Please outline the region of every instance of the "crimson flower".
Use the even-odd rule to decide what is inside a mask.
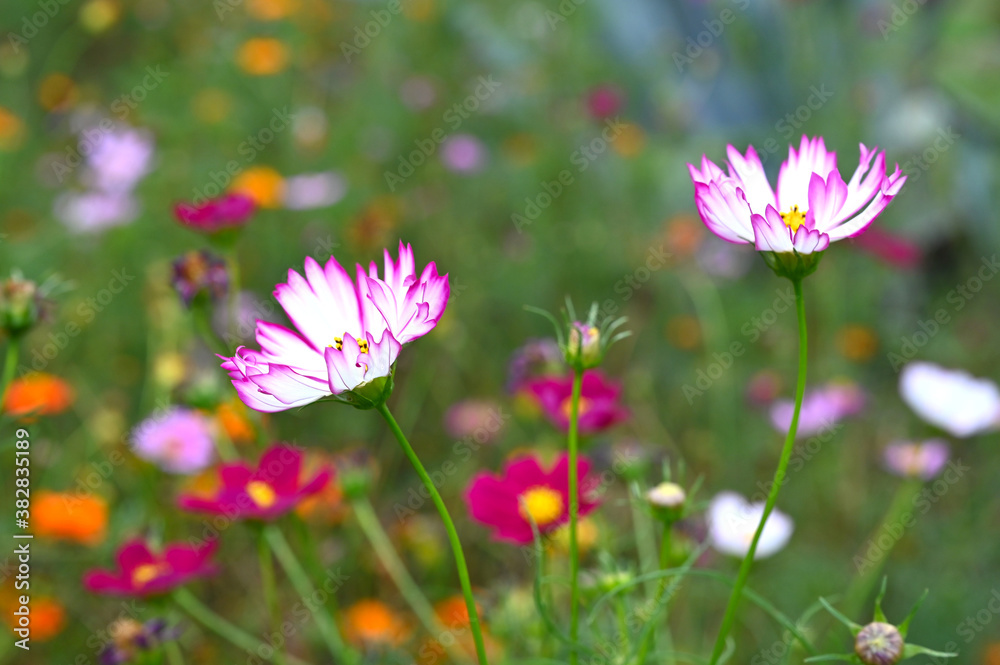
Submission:
[[[218,469],[220,485],[213,496],[207,497],[199,495],[186,494],[179,497],[178,504],[184,510],[222,515],[235,519],[273,520],[291,511],[303,500],[322,491],[333,477],[330,467],[324,467],[308,481],[302,480],[302,468],[303,456],[301,450],[285,445],[276,445],[267,450],[262,456],[256,469],[244,462],[238,462],[221,465]]]
[[[583,374],[579,407],[579,432],[586,434],[601,431],[627,419],[631,413],[620,403],[621,387],[617,382],[611,381],[598,371],[590,369]],[[551,422],[564,431],[568,430],[571,411],[571,404],[573,373],[560,377],[543,377],[529,381],[525,387],[529,394],[533,395]]]
[[[569,521],[569,468],[568,455],[562,454],[550,471],[544,470],[535,456],[527,456],[509,462],[500,477],[486,472],[475,475],[466,493],[466,502],[473,519],[493,528],[493,539],[526,545],[534,540],[530,518],[535,522],[540,533],[548,533]],[[580,457],[577,464],[579,481],[578,486],[579,515],[583,516],[592,511],[599,503],[594,495],[599,478],[587,476],[592,466],[588,458]]]
[[[198,205],[191,203],[179,203],[174,208],[174,213],[179,222],[186,227],[199,232],[211,234],[226,230],[242,227],[255,211],[255,204],[253,199],[243,193],[231,193]]]
[[[84,586],[92,592],[107,595],[151,596],[166,593],[194,579],[214,574],[218,568],[209,561],[217,546],[217,541],[213,540],[200,547],[179,543],[170,544],[160,553],[154,553],[142,539],[134,539],[125,543],[119,550],[117,556],[118,570],[91,570],[84,575]]]

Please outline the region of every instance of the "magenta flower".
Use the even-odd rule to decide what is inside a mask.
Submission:
[[[601,84],[594,88],[588,93],[586,101],[587,109],[592,117],[599,120],[614,116],[621,109],[623,102],[623,96],[620,90],[615,86],[608,84]]]
[[[585,434],[601,431],[627,419],[631,413],[620,403],[621,385],[611,381],[597,370],[587,370],[583,376],[579,406],[579,431]],[[560,377],[545,377],[528,382],[525,387],[528,392],[533,395],[551,422],[564,431],[568,431],[571,405],[573,373]]]
[[[950,453],[948,444],[944,441],[939,439],[933,439],[920,442],[893,442],[886,447],[883,454],[885,466],[891,473],[906,478],[919,478],[927,481],[937,475],[944,467],[948,461]]]
[[[569,470],[568,457],[564,454],[559,457],[554,467],[549,471],[544,470],[535,456],[524,457],[508,462],[500,476],[484,473],[477,474],[471,481],[466,493],[466,502],[473,519],[492,528],[494,539],[519,544],[527,544],[533,542],[533,533],[529,516],[535,523],[542,534],[550,532],[569,521]],[[599,482],[597,477],[588,477],[592,463],[585,457],[580,457],[577,464],[579,483],[578,487],[579,515],[586,515],[599,505],[595,493]]]
[[[447,274],[439,275],[433,261],[417,275],[411,246],[399,244],[399,261],[393,261],[387,249],[384,253],[384,279],[379,278],[377,265],[372,262],[367,273],[357,265],[356,283],[333,256],[323,268],[310,257],[305,259],[305,277],[290,269],[287,283],[278,284],[273,293],[297,330],[259,320],[255,329],[260,351],[239,347],[233,357],[220,356],[242,401],[255,411],[276,412],[302,406],[332,395],[348,403],[374,405],[373,400],[383,399],[391,387],[391,372],[402,345],[430,332],[442,316],[450,293]]]
[[[151,596],[166,593],[194,579],[214,574],[218,568],[209,561],[217,546],[217,541],[210,541],[201,547],[177,543],[168,545],[161,554],[153,553],[142,539],[133,539],[122,546],[117,555],[118,570],[93,570],[84,575],[84,586],[92,592],[107,595]]]
[[[192,474],[206,468],[211,464],[215,447],[209,421],[197,412],[186,408],[172,407],[161,414],[148,418],[137,427],[132,438],[133,452],[139,457],[156,464],[165,471],[180,474]]]
[[[861,144],[859,165],[846,184],[837,168],[836,153],[827,151],[822,136],[812,140],[803,135],[798,153],[790,146],[788,159],[781,165],[777,190],[772,189],[756,151],[751,145],[744,156],[731,145],[727,146],[728,174],[704,155],[700,169],[688,164],[695,189],[695,201],[702,220],[714,234],[732,243],[754,243],[757,250],[763,252],[809,254],[826,250],[830,242],[856,236],[864,231],[901,189],[906,179],[898,165],[891,177],[885,174],[885,153]]]
[[[264,452],[256,469],[243,462],[220,465],[218,472],[221,485],[211,497],[188,494],[181,495],[178,500],[179,507],[185,510],[226,516],[230,519],[249,519],[269,521],[280,517],[294,509],[302,500],[323,490],[333,477],[330,467],[323,467],[309,480],[302,480],[302,468],[303,456],[300,450],[286,445],[276,445]]]
[[[196,231],[211,234],[226,230],[241,228],[249,219],[255,211],[255,204],[253,199],[243,193],[231,193],[198,205],[191,203],[180,203],[174,206],[174,213],[179,222],[184,226]]]
[[[831,383],[831,384],[806,392],[802,404],[797,434],[798,438],[813,436],[827,430],[845,418],[856,415],[862,411],[866,401],[864,393],[855,383]],[[772,424],[778,432],[785,433],[789,430],[794,409],[794,402],[790,400],[778,400],[773,404],[770,412]]]

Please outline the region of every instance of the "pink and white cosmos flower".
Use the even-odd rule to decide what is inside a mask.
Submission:
[[[439,275],[433,261],[417,275],[411,246],[399,243],[399,260],[394,262],[388,250],[384,250],[384,278],[379,278],[377,265],[372,261],[367,272],[358,264],[355,282],[333,256],[322,267],[309,256],[305,261],[305,277],[290,269],[287,283],[277,284],[274,294],[296,329],[257,319],[256,336],[261,351],[239,347],[233,357],[220,356],[242,401],[251,408],[263,412],[278,412],[308,404],[323,398],[351,391],[376,379],[389,376],[403,344],[429,333],[444,313],[450,292],[447,274]]]
[[[859,165],[846,184],[837,168],[836,153],[827,151],[822,137],[811,139],[803,135],[798,152],[790,145],[788,158],[780,167],[777,191],[772,189],[754,146],[749,146],[744,156],[732,145],[727,146],[728,174],[704,155],[700,170],[689,163],[689,169],[695,188],[696,206],[703,221],[714,234],[732,243],[740,244],[753,243],[759,252],[811,254],[824,251],[832,241],[856,236],[863,232],[901,189],[906,180],[897,163],[894,174],[886,175],[885,153],[861,144]]]

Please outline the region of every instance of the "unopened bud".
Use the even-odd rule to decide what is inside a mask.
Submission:
[[[671,482],[663,482],[646,492],[645,497],[652,508],[655,515],[661,520],[667,522],[674,522],[682,518],[686,500],[686,491],[680,486]]]
[[[12,336],[18,336],[28,331],[38,320],[40,313],[40,295],[36,284],[17,275],[13,275],[0,285],[0,326]]]
[[[903,639],[898,629],[893,625],[882,622],[874,622],[865,626],[857,635],[855,641],[855,653],[865,665],[894,665],[902,658],[904,647]]]
[[[594,325],[577,321],[573,323],[570,329],[568,338],[569,342],[566,349],[567,361],[571,366],[581,366],[586,369],[600,365],[602,355],[600,330]]]

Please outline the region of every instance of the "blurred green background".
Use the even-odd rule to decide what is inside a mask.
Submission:
[[[635,335],[610,353],[608,373],[622,379],[633,420],[587,444],[598,457],[629,439],[703,477],[708,495],[728,488],[751,496],[770,475],[781,444],[764,411],[745,399],[747,383],[760,370],[774,370],[789,397],[797,359],[794,314],[784,314],[755,340],[745,332],[786,288],[747,247],[734,248],[708,236],[696,218],[686,162],[724,159],[725,144],[757,146],[773,179],[787,148],[804,133],[824,136],[846,174],[854,170],[858,141],[881,146],[911,179],[874,226],[909,247],[911,262],[894,265],[861,240],[836,244],[806,286],[812,384],[848,378],[863,386],[870,403],[792,477],[778,505],[797,522],[789,548],[757,566],[750,585],[795,617],[822,595],[841,594],[855,574],[853,558],[877,529],[901,482],[880,468],[884,443],[930,432],[900,401],[892,358],[938,308],[952,318],[915,356],[997,379],[1000,374],[998,283],[990,281],[958,311],[947,297],[997,251],[1000,177],[1000,6],[991,1],[638,0],[325,2],[320,0],[4,0],[0,14],[0,266],[41,282],[54,274],[67,283],[47,322],[30,334],[20,362],[27,367],[50,343],[62,348],[35,367],[65,378],[77,393],[71,411],[30,425],[36,463],[33,487],[68,491],[117,449],[125,460],[96,491],[111,504],[109,535],[97,546],[37,543],[33,571],[39,589],[65,605],[68,620],[62,634],[25,654],[2,645],[0,658],[17,664],[97,662],[91,637],[122,610],[117,601],[86,595],[79,582],[84,569],[107,564],[121,539],[149,527],[168,538],[186,538],[201,522],[168,509],[180,480],[158,475],[127,452],[127,432],[164,400],[228,399],[232,392],[169,286],[169,261],[205,241],[174,223],[172,204],[214,192],[231,160],[263,203],[237,247],[245,287],[260,303],[307,256],[365,263],[402,239],[452,277],[452,299],[439,329],[403,352],[393,407],[430,468],[446,460],[454,442],[442,423],[446,408],[467,396],[494,400],[516,414],[497,441],[484,448],[442,487],[460,519],[475,582],[486,591],[488,621],[515,663],[523,645],[509,607],[527,590],[532,568],[466,519],[460,496],[471,474],[496,467],[515,449],[559,450],[561,438],[504,392],[508,358],[526,339],[550,332],[523,304],[558,309],[566,295],[628,317]],[[1000,582],[1000,502],[995,489],[1000,466],[994,435],[954,443],[953,453],[973,469],[907,531],[888,560],[890,617],[900,618],[926,586],[933,592],[912,628],[922,645],[958,644],[962,663],[1000,663],[1000,626],[992,614],[968,643],[960,625],[986,608]],[[155,152],[132,197],[140,208],[131,221],[108,228],[73,229],[60,217],[60,196],[87,191],[83,166],[60,173],[84,126],[103,117],[150,132]],[[366,448],[382,466],[375,502],[388,525],[415,480],[375,415],[319,406],[269,418],[275,437],[320,449]],[[248,536],[232,533],[223,544],[224,576],[204,585],[199,596],[241,625],[254,625],[255,565],[239,556]],[[394,589],[374,568],[351,524],[317,531],[323,558],[353,571],[340,603],[373,596],[398,604]],[[673,620],[685,650],[706,653],[724,607],[724,589],[691,581],[674,603]],[[599,517],[598,549],[635,561],[624,482],[615,484]],[[345,189],[334,204],[300,211],[282,193],[283,178],[331,171]],[[434,548],[406,553],[433,600],[448,596],[453,577],[441,535],[429,526]],[[782,636],[763,614],[747,608],[735,634],[740,646],[734,662],[749,662]],[[684,391],[735,341],[748,348],[704,395],[688,400]],[[197,662],[234,662],[226,647],[195,631],[187,637]],[[116,270],[136,278],[97,312],[85,305],[113,280]],[[450,158],[434,137],[460,137]],[[713,565],[734,573],[735,562],[718,558]],[[82,332],[60,337],[73,322]],[[431,144],[429,157],[409,156]]]

